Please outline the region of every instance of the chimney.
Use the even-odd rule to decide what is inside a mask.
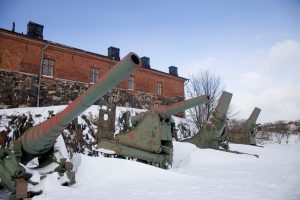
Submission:
[[[112,58],[114,60],[120,61],[120,52],[119,54],[120,50],[121,49],[114,47],[112,47],[112,46],[108,48],[108,57]]]
[[[13,22],[12,32],[15,32],[15,22]]]
[[[41,39],[43,39],[43,30],[44,26],[30,21],[27,25],[27,36],[34,38]]]
[[[173,66],[170,66],[169,69],[169,74],[174,76],[178,76],[178,74],[177,67]]]
[[[151,68],[150,63],[150,58],[148,57],[143,56],[141,59],[142,63],[142,64],[145,68],[149,68],[150,69]]]

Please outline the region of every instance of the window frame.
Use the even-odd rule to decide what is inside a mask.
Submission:
[[[156,87],[156,93],[158,96],[162,96],[162,82],[157,82]]]
[[[135,86],[135,80],[134,76],[129,76],[128,78],[128,82],[127,89],[130,90],[134,90]]]
[[[54,71],[55,61],[51,59],[47,58],[43,58],[42,69],[42,76],[48,77],[52,77],[53,79],[54,75]]]
[[[99,78],[99,74],[100,74],[99,72],[100,70],[94,66],[93,66],[91,67],[90,68],[90,82],[91,84],[95,84]]]

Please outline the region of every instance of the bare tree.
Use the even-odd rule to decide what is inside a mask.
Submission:
[[[190,76],[190,81],[188,85],[187,86],[187,98],[193,98],[202,95],[208,95],[210,99],[210,101],[204,105],[199,106],[192,108],[188,110],[188,113],[192,121],[197,127],[199,130],[208,119],[210,115],[215,108],[217,104],[219,98],[223,90],[223,87],[221,83],[221,78],[208,70],[203,70],[205,71],[201,71],[196,75],[194,75]]]

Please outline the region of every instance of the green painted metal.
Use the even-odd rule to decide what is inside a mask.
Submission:
[[[97,140],[106,139],[111,139],[111,141],[114,137],[115,136],[111,133],[114,132],[115,122],[115,118],[116,106],[113,104],[111,104],[106,106],[106,109],[102,109],[101,107],[99,114],[98,131],[97,136]]]
[[[208,148],[219,149],[220,146],[228,150],[228,146],[226,142],[223,137],[225,123],[227,119],[226,115],[231,101],[232,95],[231,93],[224,91],[221,96],[215,109],[212,113],[208,120],[208,121],[199,132],[190,138],[182,140],[182,142],[188,142],[196,145],[197,147],[202,148]]]
[[[178,113],[193,107],[207,103],[209,97],[207,95],[203,95],[201,96],[183,101],[179,102],[169,105],[163,105],[155,109],[159,114],[161,116],[169,117],[174,114]]]
[[[82,95],[77,98],[61,112],[55,116],[48,120],[30,129],[23,134],[21,139],[22,143],[23,150],[27,153],[34,156],[38,156],[50,150],[63,129],[73,120],[85,110],[89,107],[106,93],[135,71],[141,66],[141,60],[135,53],[130,53],[124,58],[115,66],[108,72],[96,83],[91,87]]]
[[[261,109],[256,107],[255,107],[250,116],[244,124],[242,128],[240,130],[231,132],[228,132],[226,135],[227,140],[230,142],[242,144],[247,144],[256,145],[256,137],[258,130],[260,126],[259,124],[256,124],[256,122],[261,111]]]
[[[18,147],[16,146],[11,145],[11,147],[9,148],[0,148],[0,185],[4,187],[9,189],[14,195],[14,196],[18,197],[21,195],[17,193],[17,186],[20,181],[19,180],[23,179],[26,173],[26,172],[25,168],[20,165],[19,162],[19,156]],[[24,197],[26,196],[22,196],[20,197]],[[18,143],[17,141],[16,144]]]
[[[171,115],[183,111],[189,108],[206,103],[209,98],[205,95],[202,96],[166,106],[155,107],[146,112],[141,113],[131,118],[131,121],[133,128],[127,132],[113,136],[115,130],[111,129],[109,133],[98,132],[98,143],[97,147],[113,151],[115,154],[127,157],[131,157],[148,162],[150,164],[166,169],[172,165],[173,151],[173,147],[171,129]],[[107,115],[114,118],[112,119],[107,119],[105,123],[110,123],[115,117],[111,115]],[[100,116],[100,124],[104,124],[104,121]]]
[[[140,160],[147,161],[149,164],[160,167],[160,168],[167,169],[172,162],[173,158],[172,154],[156,153],[151,152],[139,149],[137,150],[136,148],[126,145],[119,143],[118,142],[114,140],[102,139],[98,146],[99,147],[106,149],[110,149],[114,151],[115,155],[128,156],[126,157],[136,158]]]

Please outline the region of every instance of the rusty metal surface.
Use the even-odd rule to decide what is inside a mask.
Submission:
[[[28,186],[28,182],[26,181],[22,178],[18,178],[17,180],[16,178],[16,197],[17,199],[26,198],[27,196],[27,192],[28,192],[27,190]]]

